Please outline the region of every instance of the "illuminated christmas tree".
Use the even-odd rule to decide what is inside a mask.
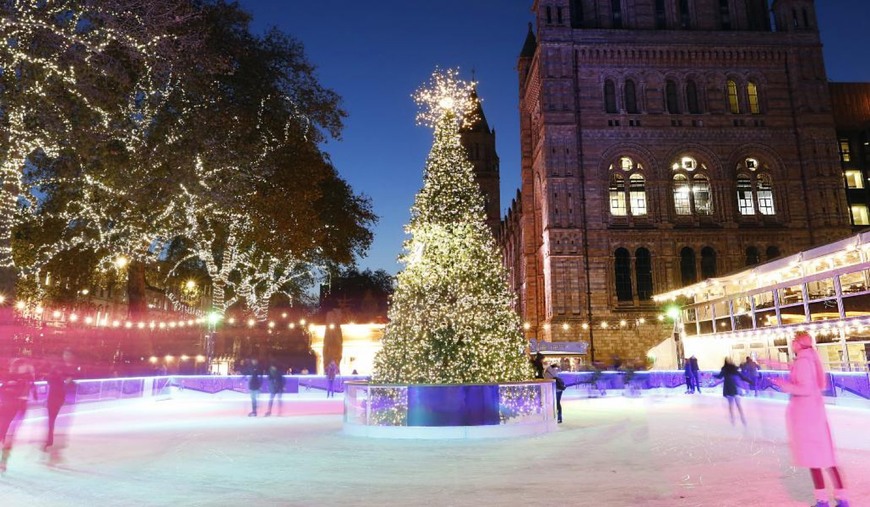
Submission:
[[[493,236],[485,222],[484,200],[473,174],[473,167],[460,143],[460,127],[471,120],[476,104],[472,91],[475,84],[458,80],[456,70],[435,71],[429,86],[418,91],[414,97],[421,109],[417,121],[434,128],[434,143],[426,163],[423,189],[417,194],[407,231],[412,237],[405,243],[404,270],[398,275],[396,291],[392,298],[382,351],[376,356],[374,379],[379,382],[404,383],[473,383],[519,381],[532,377],[524,351],[525,341],[521,334],[519,318],[511,307],[513,299]]]

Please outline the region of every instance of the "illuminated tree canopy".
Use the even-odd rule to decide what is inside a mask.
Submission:
[[[460,141],[460,126],[473,109],[472,84],[457,79],[457,71],[436,71],[429,86],[420,90],[415,97],[423,110],[417,120],[434,127],[434,144],[426,162],[423,187],[416,197],[407,231],[412,236],[405,244],[404,269],[398,276],[396,290],[392,298],[382,351],[376,356],[374,380],[381,382],[402,383],[466,383],[520,381],[531,377],[518,315],[512,309],[513,296],[508,289],[505,272],[492,234],[485,222],[484,200],[473,174],[473,167]]]

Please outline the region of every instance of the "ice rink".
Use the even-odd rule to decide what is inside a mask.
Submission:
[[[40,448],[46,420],[35,411],[20,429],[6,475],[0,479],[0,507],[77,506],[537,506],[809,506],[813,492],[807,470],[792,468],[785,438],[783,401],[743,398],[749,427],[730,426],[724,400],[719,395],[622,397],[615,393],[601,399],[582,399],[572,390],[564,401],[565,421],[554,434],[510,440],[447,441],[398,441],[355,438],[341,434],[342,398],[325,400],[322,393],[308,392],[284,400],[282,417],[248,418],[248,398],[235,392],[212,396],[186,392],[166,401],[138,401],[77,406],[62,464],[50,467]],[[870,410],[838,407],[827,408],[854,506],[870,506]]]

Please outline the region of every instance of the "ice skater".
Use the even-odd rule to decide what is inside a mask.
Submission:
[[[693,383],[693,387],[695,392],[701,393],[700,384],[700,372],[698,360],[693,354],[690,359],[691,368]]]
[[[62,355],[62,362],[52,366],[47,378],[48,389],[47,402],[47,431],[46,440],[43,446],[43,451],[50,454],[50,462],[57,462],[60,458],[59,451],[65,445],[55,445],[56,422],[66,400],[67,393],[74,388],[74,378],[76,370],[73,361],[73,352],[69,349],[65,349]],[[65,431],[62,431],[58,436],[65,439]]]
[[[263,372],[258,363],[258,360],[255,358],[251,360],[248,372],[248,387],[251,399],[251,412],[247,415],[250,417],[257,417],[257,405],[259,393],[262,386],[262,378]]]
[[[759,374],[758,369],[758,365],[751,357],[747,356],[740,368],[742,374],[747,380],[750,389],[754,391],[754,396],[758,397],[758,380]]]
[[[327,384],[327,397],[334,397],[335,390],[334,387],[336,376],[338,373],[338,368],[334,360],[331,360],[326,370]]]
[[[12,361],[9,370],[0,383],[0,438],[2,438],[2,454],[0,454],[0,473],[5,473],[13,445],[16,431],[26,412],[28,397],[32,394],[34,400],[37,400],[37,395],[34,385],[34,370],[31,364],[20,358]]]
[[[724,363],[719,373],[713,377],[723,379],[723,395],[728,402],[729,414],[731,425],[735,423],[734,410],[735,404],[738,410],[742,424],[746,426],[746,419],[740,403],[737,381],[738,377],[748,382],[748,381],[741,373],[737,367],[730,358],[725,358]]]
[[[795,466],[809,468],[815,491],[816,507],[829,507],[828,496],[822,469],[827,468],[833,483],[837,507],[849,507],[847,491],[837,464],[831,432],[826,413],[822,391],[826,388],[827,380],[818,353],[813,347],[813,340],[807,332],[797,332],[792,342],[792,347],[796,357],[790,368],[788,379],[771,378],[772,382],[780,387],[781,391],[790,395],[786,413],[786,421],[792,458]],[[783,367],[779,363],[764,361],[774,367]]]
[[[694,377],[692,369],[692,364],[690,358],[684,358],[684,372],[686,384],[686,394],[693,394],[694,390]]]
[[[284,390],[285,382],[284,377],[275,365],[272,365],[267,373],[267,377],[269,385],[269,392],[270,394],[268,408],[265,414],[266,418],[272,414],[273,402],[277,396],[278,401],[277,406],[277,414],[281,416],[282,400],[282,395]]]

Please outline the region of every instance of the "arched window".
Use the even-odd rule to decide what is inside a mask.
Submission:
[[[631,270],[630,255],[628,250],[624,248],[618,248],[615,253],[615,282],[618,301],[632,301],[633,297],[632,293]]]
[[[704,247],[701,251],[701,271],[702,279],[714,278],[717,273],[717,256],[715,250],[710,247]]]
[[[688,247],[684,247],[680,253],[680,268],[682,285],[684,286],[692,284],[697,281],[696,262],[694,250]]]
[[[606,113],[617,113],[616,96],[615,85],[613,81],[609,79],[605,81],[604,87],[605,103]]]
[[[760,114],[760,110],[758,90],[757,86],[754,82],[750,81],[747,85],[747,96],[749,104],[749,110],[751,114]]]
[[[733,114],[740,114],[740,109],[739,100],[737,83],[733,80],[727,80],[727,92],[729,111]]]
[[[680,113],[677,94],[677,84],[672,80],[667,80],[666,85],[666,103],[667,109],[670,114],[678,114]]]
[[[546,23],[548,24],[552,24],[552,8],[548,5],[546,8]]]
[[[656,0],[655,6],[656,29],[663,29],[667,28],[667,24],[665,6],[665,0]]]
[[[712,204],[710,182],[706,175],[698,174],[693,177],[692,187],[694,202],[695,212],[700,215],[711,215],[713,210]]]
[[[739,175],[737,179],[737,186],[738,208],[740,214],[748,216],[755,214],[755,207],[751,179],[745,175]]]
[[[685,29],[689,29],[691,25],[690,23],[689,2],[688,0],[679,0],[679,8],[680,24],[681,28]]]
[[[673,178],[673,192],[675,209],[676,215],[691,215],[690,189],[688,176],[681,174],[676,174]]]
[[[686,98],[688,110],[690,114],[699,114],[702,112],[701,110],[697,87],[696,83],[691,80],[686,83]]]
[[[637,104],[636,88],[634,81],[629,79],[625,83],[624,93],[625,95],[625,107],[627,112],[631,114],[636,114],[639,112]]]
[[[635,216],[645,216],[647,213],[647,208],[645,188],[645,180],[642,174],[634,173],[629,178],[629,199],[631,211],[631,214]]]
[[[753,246],[751,246],[746,249],[746,266],[752,266],[756,265],[760,263],[760,254],[758,248]]]
[[[653,293],[653,285],[651,255],[647,248],[638,248],[635,253],[635,271],[636,275],[638,299],[641,301],[648,301],[652,299]]]
[[[621,0],[611,0],[612,12],[612,27],[616,29],[622,28],[622,19]]]
[[[775,215],[775,208],[772,185],[769,174],[759,174],[757,181],[757,192],[759,212],[763,215]]]
[[[626,216],[627,212],[625,186],[625,180],[622,174],[612,174],[610,180],[609,192],[610,208],[611,215],[616,216]]]
[[[732,27],[730,11],[729,0],[719,0],[719,10],[720,16],[721,26],[723,30],[731,30]]]
[[[780,249],[776,246],[769,246],[766,251],[766,259],[769,261],[778,258],[781,254]]]

